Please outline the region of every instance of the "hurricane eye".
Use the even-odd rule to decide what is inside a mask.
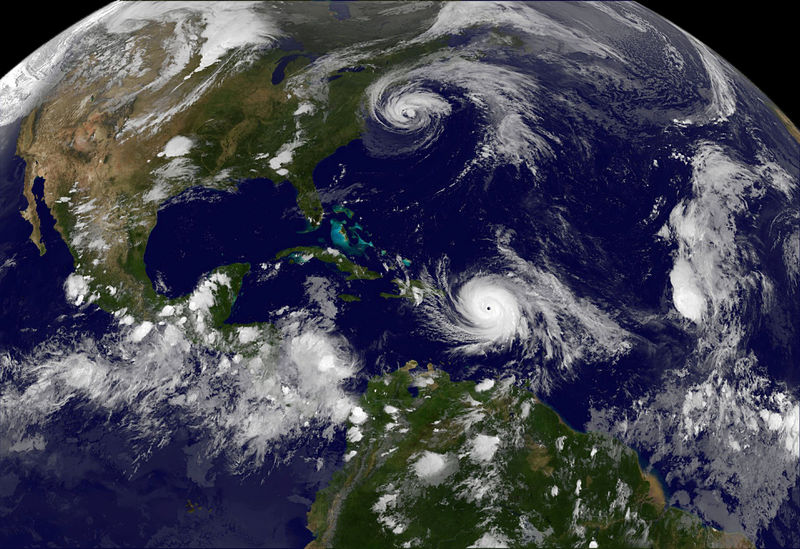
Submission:
[[[417,81],[398,83],[387,80],[379,80],[368,89],[367,94],[368,108],[374,134],[369,139],[371,149],[383,155],[394,156],[424,149],[433,144],[444,129],[445,119],[452,113],[452,106],[448,97],[442,94],[440,90],[426,86],[423,82]]]
[[[438,328],[446,327],[448,338],[460,344],[459,350],[468,353],[482,353],[492,349],[507,348],[517,341],[527,340],[529,333],[529,315],[524,300],[521,300],[520,288],[496,276],[488,275],[475,277],[463,283],[451,297],[445,323]]]

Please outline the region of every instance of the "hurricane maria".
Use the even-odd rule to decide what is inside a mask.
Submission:
[[[797,547],[800,446],[798,247],[800,243],[800,142],[795,124],[738,70],[697,39],[638,3],[415,2],[115,2],[77,23],[31,53],[0,84],[0,546],[531,547]]]

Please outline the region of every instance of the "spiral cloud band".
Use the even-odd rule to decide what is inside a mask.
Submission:
[[[628,353],[631,347],[631,335],[594,304],[578,296],[554,274],[540,269],[518,256],[508,244],[509,235],[500,235],[498,245],[499,256],[503,258],[502,264],[484,266],[481,272],[451,273],[446,257],[438,263],[433,275],[423,273],[425,282],[442,290],[431,294],[420,306],[421,319],[429,335],[451,346],[451,353],[463,355],[484,355],[505,352],[532,381],[540,392],[547,393],[559,377],[569,376],[577,365],[598,360],[607,361]]]
[[[516,338],[523,339],[528,338],[529,332],[526,317],[512,290],[505,286],[499,277],[486,276],[473,278],[463,285],[454,299],[454,310],[460,320],[463,333],[472,338],[476,345],[485,345],[510,346]]]
[[[437,123],[439,118],[449,115],[451,110],[450,104],[438,94],[423,88],[419,83],[410,83],[391,90],[386,90],[386,94],[380,97],[370,97],[370,106],[371,113],[382,126],[388,130],[398,133],[408,133],[420,131]],[[377,100],[381,100],[381,105],[376,104]]]
[[[395,155],[422,150],[432,145],[443,131],[445,121],[459,104],[471,104],[481,116],[485,136],[479,145],[481,158],[527,166],[534,172],[537,160],[553,154],[551,143],[558,143],[557,139],[536,127],[539,116],[536,110],[536,93],[538,86],[528,77],[523,77],[511,69],[468,59],[432,56],[422,60],[421,67],[400,69],[390,72],[373,83],[365,92],[365,109],[371,123],[381,132],[385,134],[373,139],[373,149],[380,154]]]
[[[376,123],[378,128],[391,138],[392,146],[380,148],[381,153],[389,155],[401,154],[409,151],[425,149],[438,138],[443,129],[443,121],[452,111],[451,105],[444,97],[432,90],[425,87],[419,82],[410,82],[395,87],[379,81],[374,92],[367,96],[367,108],[371,119]]]

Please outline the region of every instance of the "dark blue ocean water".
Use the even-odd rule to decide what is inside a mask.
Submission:
[[[204,274],[225,263],[248,262],[251,266],[228,322],[237,323],[270,321],[273,310],[307,305],[306,278],[319,275],[334,282],[337,292],[359,295],[361,302],[338,302],[337,328],[359,354],[365,369],[348,388],[362,391],[368,377],[393,369],[412,358],[444,368],[456,379],[478,379],[514,371],[523,375],[548,366],[534,359],[519,361],[515,351],[454,359],[447,346],[421,327],[419,313],[406,300],[380,298],[380,291],[394,292],[390,272],[378,281],[349,281],[332,266],[313,260],[301,265],[284,262],[277,276],[263,277],[262,263],[272,267],[277,251],[296,246],[340,247],[356,262],[380,273],[397,255],[408,260],[408,274],[414,277],[446,256],[455,285],[480,272],[503,272],[496,246],[498,231],[511,232],[513,249],[525,260],[557,275],[574,293],[619,313],[615,320],[635,335],[632,352],[616,363],[579,364],[574,377],[564,379],[545,399],[570,425],[581,430],[592,407],[623,406],[649,391],[663,372],[685,362],[693,343],[685,331],[663,319],[673,249],[652,239],[676,204],[691,193],[691,168],[672,157],[697,139],[690,129],[637,128],[636,136],[621,134],[555,110],[540,123],[550,134],[564,136],[559,159],[543,160],[537,177],[511,166],[465,170],[483,136],[476,121],[482,115],[454,96],[454,113],[443,122],[442,137],[417,154],[396,156],[387,153],[408,144],[369,125],[364,136],[342,147],[318,164],[313,175],[327,215],[320,228],[310,231],[296,206],[293,187],[263,179],[243,181],[229,192],[194,187],[162,205],[144,257],[154,289],[172,298],[190,293]],[[189,433],[154,455],[140,471],[128,478],[124,459],[132,457],[124,434],[79,405],[48,427],[49,450],[0,463],[0,493],[13,485],[7,500],[20,502],[3,518],[17,528],[0,530],[0,539],[30,544],[35,529],[45,532],[43,540],[93,544],[111,542],[187,543],[189,531],[212,544],[301,546],[311,539],[304,529],[304,514],[315,491],[327,481],[344,447],[341,434],[330,446],[312,437],[289,465],[243,478],[226,474],[221,464],[215,464],[213,486],[201,486],[187,477],[188,453],[197,443]],[[0,263],[13,258],[16,268],[0,271],[0,347],[30,348],[60,328],[76,331],[106,331],[108,317],[94,308],[78,316],[63,300],[63,281],[72,268],[71,256],[53,228],[52,218],[41,200],[38,209],[48,253],[43,256],[27,240],[29,225],[20,219],[22,162],[15,158],[2,167],[1,195],[17,197],[0,209]],[[754,321],[753,348],[777,377],[790,375],[783,360],[796,356],[796,344],[782,343],[788,354],[770,358],[781,318]],[[357,231],[370,246],[347,247],[335,239],[337,223]],[[49,458],[74,473],[67,479],[46,471]],[[59,516],[52,511],[71,501],[75,512]],[[326,455],[325,467],[317,473],[314,463],[318,455]],[[597,144],[590,158],[586,156],[582,140]],[[187,500],[210,511],[187,512]],[[798,504],[789,502],[785,516],[792,517]],[[764,539],[777,539],[785,529],[778,528]],[[650,457],[646,448],[639,448],[644,466]],[[659,211],[650,212],[658,197],[663,201]],[[774,278],[782,268],[774,256]],[[753,227],[765,236],[771,227]],[[691,487],[668,484],[668,490]],[[9,147],[0,158],[12,158]]]
[[[48,441],[47,451],[14,454],[0,462],[0,541],[4,547],[52,544],[60,546],[215,546],[238,547],[302,547],[313,539],[306,527],[306,514],[316,491],[326,484],[335,470],[340,468],[344,444],[343,435],[331,444],[313,432],[300,443],[283,450],[296,452],[288,465],[266,466],[247,475],[231,474],[221,458],[206,466],[206,482],[199,483],[187,474],[196,466],[192,454],[202,451],[202,441],[180,432],[169,445],[155,451],[133,471],[128,434],[109,425],[105,417],[93,416],[78,402],[66,406],[45,431]],[[323,459],[322,469],[317,468],[317,458]]]
[[[425,266],[433,272],[438,261],[446,256],[455,282],[480,272],[502,272],[505,267],[497,261],[497,230],[514,231],[513,247],[523,259],[556,272],[581,295],[621,310],[655,310],[662,306],[671,259],[669,247],[653,245],[652,236],[684,192],[690,175],[687,166],[670,158],[655,136],[643,136],[635,148],[619,137],[598,133],[599,150],[591,162],[558,161],[545,164],[541,178],[513,167],[474,170],[460,177],[482,136],[474,120],[481,115],[454,97],[450,103],[460,105],[444,123],[443,135],[459,135],[460,140],[442,139],[414,155],[391,156],[384,153],[395,138],[369,126],[367,138],[353,141],[319,163],[313,175],[328,217],[319,230],[306,232],[289,184],[276,186],[265,180],[242,182],[234,193],[194,188],[162,206],[145,255],[147,270],[157,290],[173,298],[190,292],[200,277],[218,265],[247,261],[255,268],[246,278],[230,320],[234,322],[269,321],[268,311],[302,303],[305,276],[321,273],[338,281],[340,291],[361,296],[361,302],[342,304],[336,326],[363,355],[371,376],[413,359],[452,365],[449,348],[422,331],[417,314],[405,300],[386,300],[378,292],[393,290],[387,275],[380,281],[344,281],[345,276],[313,260],[305,265],[286,265],[279,275],[262,281],[255,266],[273,260],[276,251],[299,245],[337,246],[328,229],[330,221],[357,223],[371,233],[372,246],[352,259],[380,273],[382,262],[397,255],[408,258],[412,278]],[[684,359],[689,340],[679,330],[664,324],[640,325],[636,318],[621,316],[617,322],[642,336],[630,355],[616,364],[594,364],[547,397],[570,424],[580,427],[588,420],[588,401],[619,404],[647,391],[653,375]],[[450,372],[457,378],[504,374],[512,357],[502,355],[460,360]],[[666,197],[660,213],[644,225],[656,196]],[[563,136],[569,122],[554,116],[550,132]],[[354,220],[332,212],[338,204],[349,204],[355,213]],[[562,148],[574,147],[575,159],[581,155],[578,145],[566,142]],[[533,363],[517,365],[523,371],[542,367]],[[571,223],[572,231],[563,230],[564,219]],[[659,162],[653,165],[654,150]]]
[[[78,321],[97,333],[107,328],[107,316],[97,310],[89,309],[79,321],[73,319],[74,310],[65,302],[62,284],[73,268],[73,259],[66,245],[54,228],[55,222],[42,198],[43,180],[37,179],[33,186],[43,243],[49,252],[41,256],[36,246],[29,240],[31,225],[21,217],[20,213],[28,204],[22,193],[25,167],[24,161],[14,155],[13,140],[0,141],[3,146],[0,150],[0,209],[0,315],[0,350],[12,350],[16,353],[29,351],[44,338],[60,329],[70,331]]]
[[[235,191],[221,191],[205,188],[192,188],[168,201],[159,211],[156,225],[149,238],[144,258],[148,275],[160,292],[172,298],[190,293],[195,287],[200,277],[219,266],[237,262],[249,262],[253,265],[273,260],[277,251],[297,245],[317,245],[317,235],[303,234],[306,224],[296,207],[296,193],[290,184],[277,185],[266,179],[243,181]]]
[[[223,457],[206,465],[205,482],[198,483],[187,474],[196,464],[193,454],[202,453],[203,434],[183,430],[168,444],[134,467],[139,448],[133,445],[130,434],[122,428],[124,409],[112,416],[79,398],[67,403],[55,416],[35,429],[48,443],[43,451],[5,452],[0,460],[0,547],[43,545],[72,546],[166,546],[216,546],[301,547],[312,540],[305,517],[315,494],[341,465],[345,435],[340,431],[331,442],[312,430],[302,441],[289,442],[275,453],[280,456],[295,452],[288,464],[273,465],[273,456],[267,456],[265,467],[245,475],[231,474]],[[2,128],[14,135],[0,135],[0,264],[0,347],[0,353],[22,359],[44,341],[56,338],[66,347],[82,334],[97,337],[114,330],[110,316],[92,305],[79,311],[65,301],[63,283],[73,268],[73,258],[54,227],[54,220],[41,197],[43,180],[37,180],[34,186],[43,241],[48,249],[43,256],[29,240],[30,226],[18,213],[26,206],[22,192],[25,163],[13,155],[17,128]],[[264,198],[275,199],[274,209],[295,202],[289,185]],[[0,381],[6,389],[23,382],[25,372],[3,369]],[[190,264],[199,271],[218,265],[215,257]],[[170,417],[170,423],[180,424],[184,418]],[[257,202],[248,214],[257,218]],[[252,183],[254,189],[268,185],[261,181]],[[195,280],[179,281],[190,288]],[[257,190],[250,198],[259,198]]]

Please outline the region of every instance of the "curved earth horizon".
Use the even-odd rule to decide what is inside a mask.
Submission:
[[[512,547],[800,547],[800,336],[800,130],[740,72],[709,47],[652,11],[633,2],[115,2],[87,17],[40,47],[0,81],[0,546]]]

